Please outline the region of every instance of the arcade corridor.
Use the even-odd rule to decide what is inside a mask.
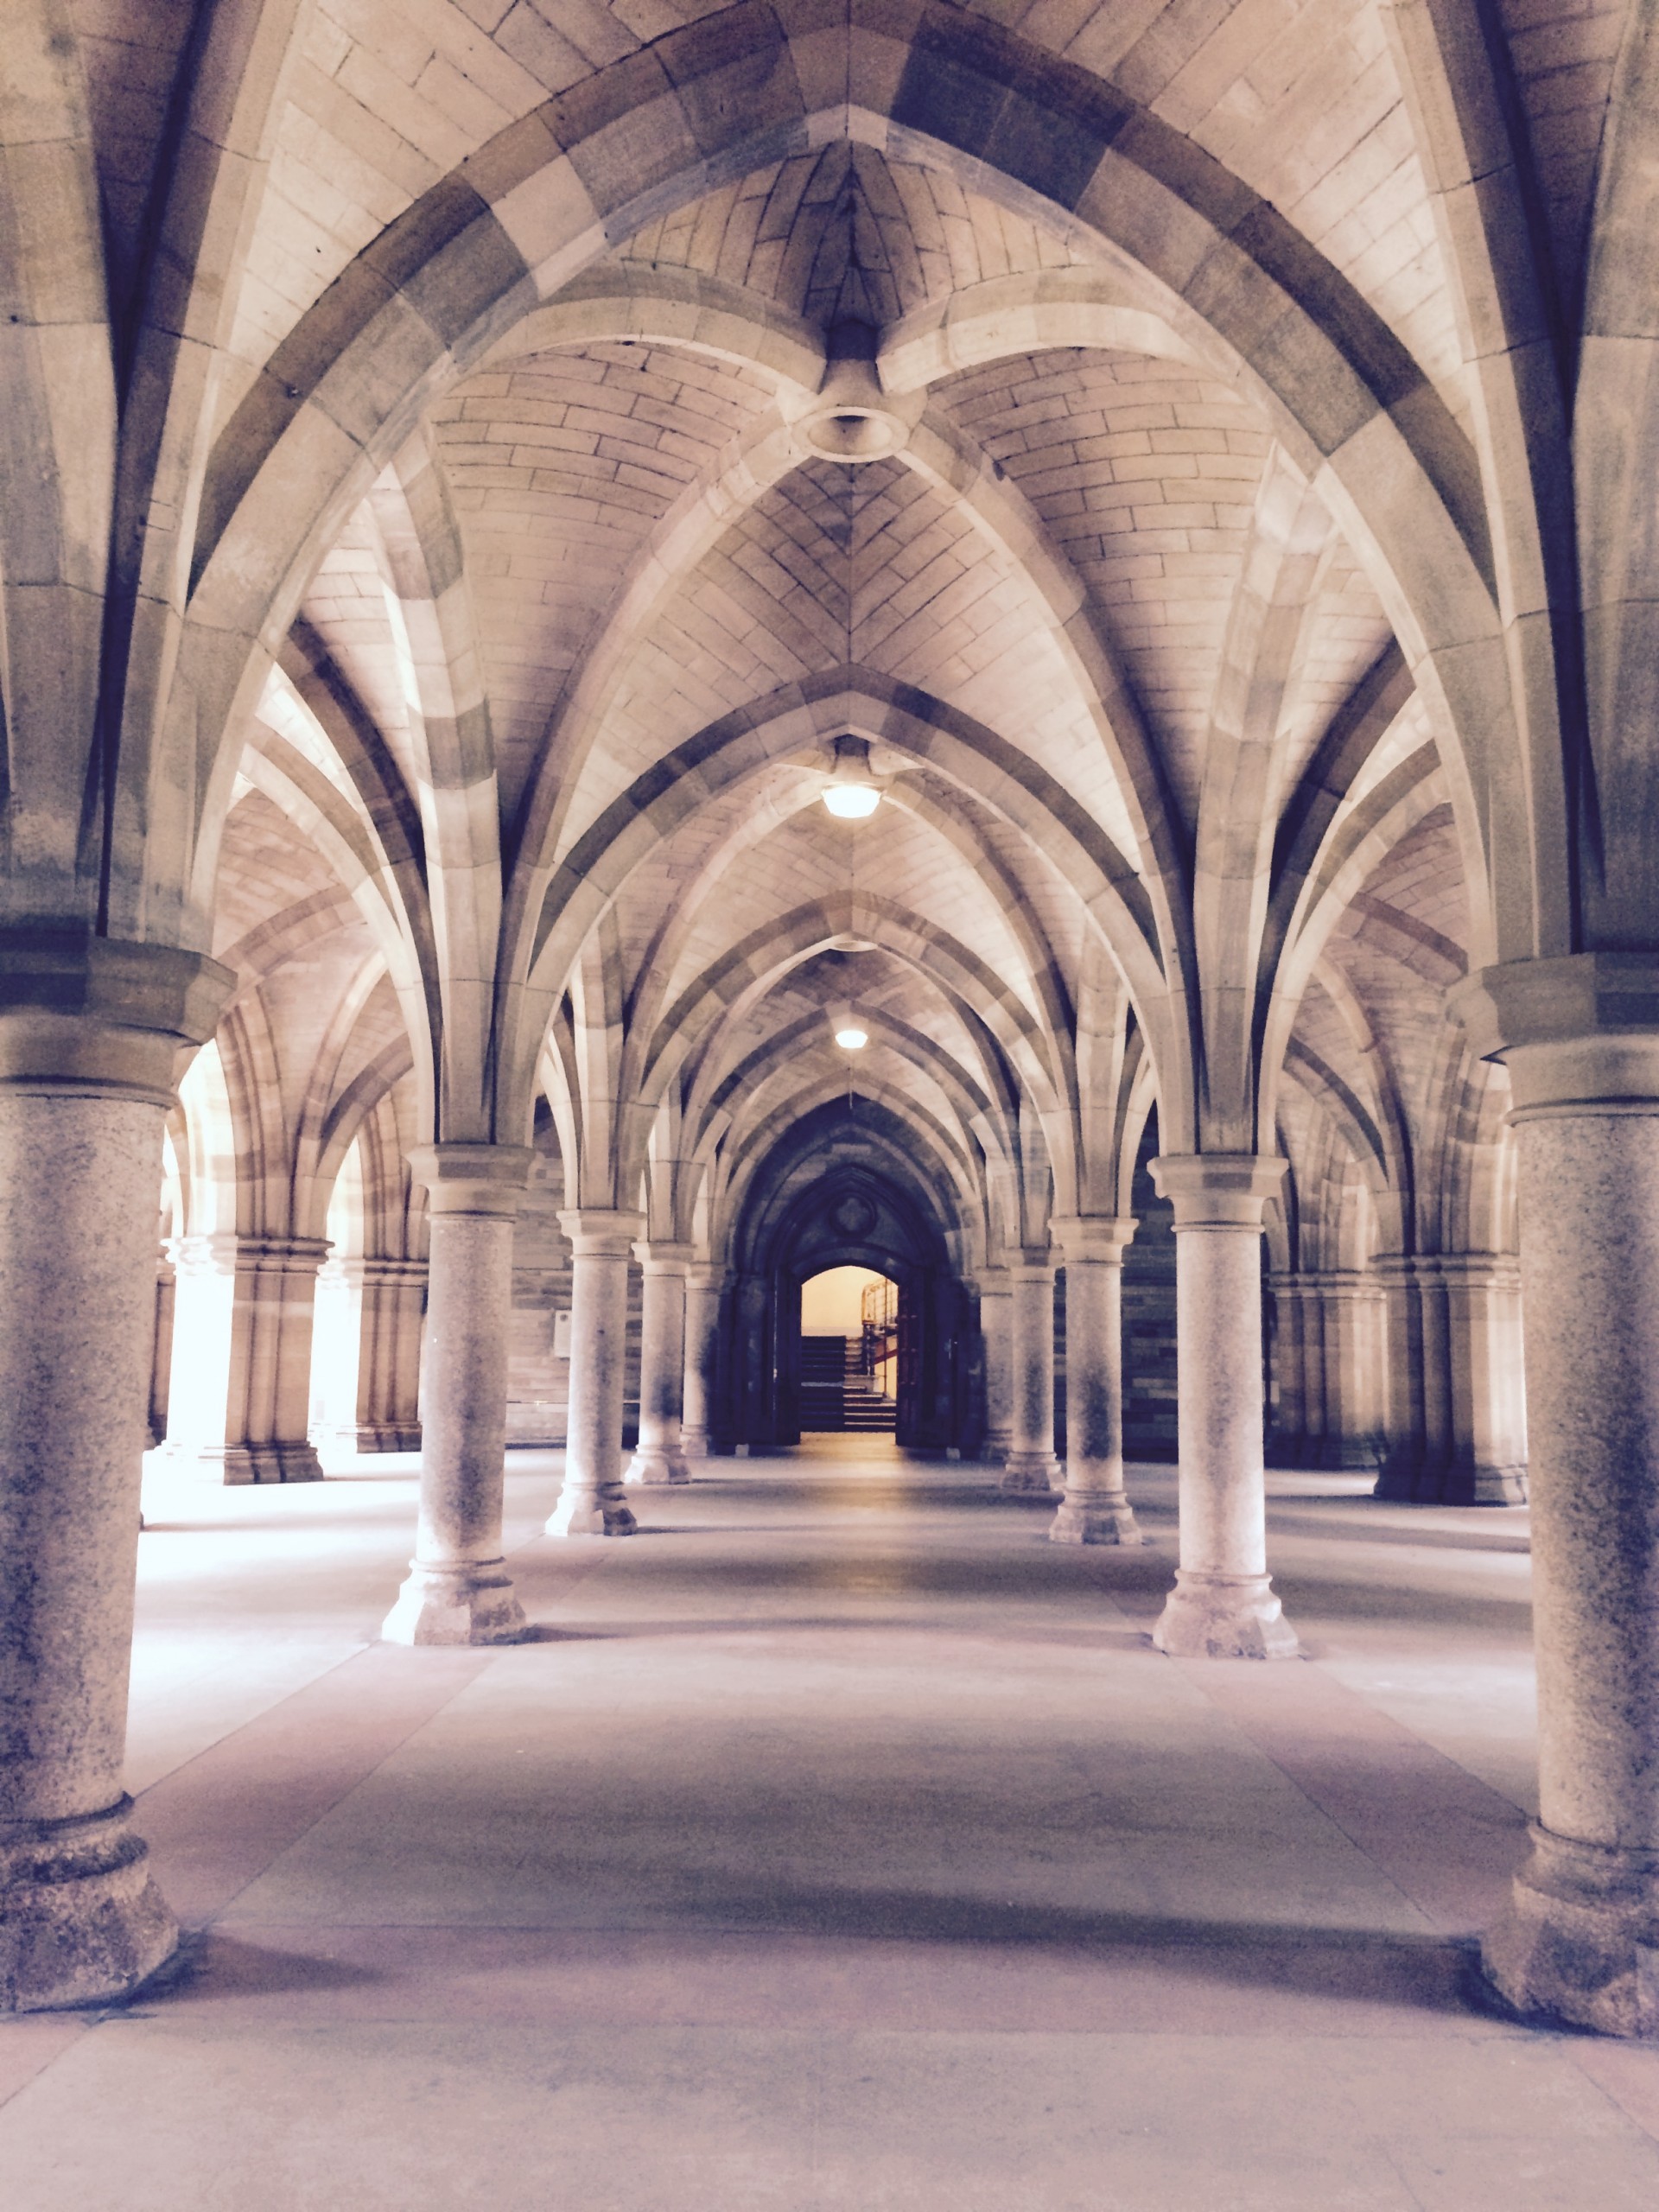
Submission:
[[[655,1541],[569,1547],[539,1534],[557,1486],[557,1454],[514,1453],[507,1478],[507,1548],[535,1639],[499,1649],[401,1649],[375,1643],[386,1584],[408,1549],[413,1457],[346,1460],[324,1485],[226,1490],[150,1463],[129,1770],[163,1886],[188,1929],[178,1980],[129,2011],[15,2021],[0,2051],[0,2162],[8,2212],[105,2212],[111,2157],[123,2160],[122,2212],[404,2211],[411,2203],[595,2212],[1229,2212],[1644,2211],[1659,2195],[1659,2052],[1512,2028],[1467,2007],[1459,1993],[1471,1936],[1490,1916],[1519,1851],[1535,1766],[1524,1516],[1377,1503],[1357,1476],[1272,1475],[1269,1530],[1309,1659],[1279,1669],[1167,1660],[1147,1644],[1174,1551],[1173,1470],[1129,1470],[1144,1549],[1049,1544],[1050,1500],[1000,1494],[995,1469],[913,1459],[856,1438],[818,1438],[787,1455],[711,1464],[641,1509]]]

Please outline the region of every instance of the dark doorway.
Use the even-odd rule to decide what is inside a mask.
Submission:
[[[828,1419],[833,1380],[831,1336],[842,1336],[842,1423],[847,1422],[849,1325],[802,1331],[803,1286],[834,1269],[857,1268],[888,1286],[880,1311],[872,1313],[873,1362],[883,1370],[871,1394],[888,1401],[898,1444],[924,1450],[969,1449],[976,1445],[979,1363],[976,1313],[955,1261],[956,1224],[876,1109],[861,1104],[855,1120],[842,1108],[823,1110],[796,1128],[753,1179],[733,1240],[734,1272],[721,1323],[726,1441],[760,1447],[792,1445]],[[878,1410],[867,1397],[859,1402],[873,1421]],[[863,1357],[862,1314],[857,1325],[860,1366]]]

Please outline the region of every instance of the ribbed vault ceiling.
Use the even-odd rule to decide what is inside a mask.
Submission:
[[[1020,1242],[1030,1194],[1106,1211],[1120,1203],[1109,1155],[1148,1099],[1134,963],[1207,870],[1221,887],[1187,927],[1236,937],[1274,853],[1327,785],[1342,834],[1283,928],[1308,931],[1280,1098],[1292,1148],[1346,1142],[1354,1173],[1370,1173],[1362,1135],[1427,1112],[1446,988],[1467,963],[1470,913],[1446,789],[1405,677],[1366,550],[1319,502],[1240,380],[1161,322],[1165,295],[1058,215],[983,194],[939,165],[840,140],[760,164],[616,238],[568,288],[573,321],[511,333],[426,411],[407,448],[327,545],[302,606],[306,648],[334,711],[395,763],[415,813],[454,807],[541,870],[533,938],[551,1030],[541,1080],[556,1094],[571,1198],[632,1204],[643,1142],[707,1166],[849,1082],[915,1109],[976,1164],[987,1242]],[[1066,51],[1140,99],[1285,212],[1370,302],[1466,419],[1448,289],[1390,56],[1370,1],[1294,13],[1283,36],[1195,43],[1152,10],[1099,10],[1076,26]],[[947,346],[906,401],[905,449],[855,465],[812,454],[800,441],[825,349],[868,353],[953,317],[969,293],[980,315],[969,365]],[[338,128],[343,68],[312,60],[279,132],[278,196]],[[835,738],[869,737],[887,800],[855,831],[818,805]],[[246,353],[328,272],[297,278],[259,244],[240,313]],[[221,874],[241,927],[288,894],[249,861],[252,798],[233,813]],[[1081,300],[1087,284],[1140,317],[1146,344],[1096,342],[1098,318],[1034,323],[1031,302]],[[437,138],[398,184],[353,172],[381,220],[465,146]],[[491,94],[505,116],[540,97],[550,48],[504,63]],[[872,1042],[851,1067],[829,1033],[837,1008],[855,1007]],[[1557,179],[1557,219],[1574,222],[1570,164]]]

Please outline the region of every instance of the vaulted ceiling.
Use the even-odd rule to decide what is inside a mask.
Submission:
[[[213,419],[229,452],[270,367],[314,327],[388,228],[552,110],[604,139],[625,213],[587,235],[542,297],[504,316],[451,374],[397,397],[397,447],[315,546],[257,718],[219,858],[219,943],[247,963],[305,959],[312,1009],[326,985],[308,929],[334,918],[376,1055],[391,1009],[421,1072],[483,957],[462,878],[493,869],[523,951],[512,979],[543,1037],[536,1083],[550,1098],[573,1204],[633,1205],[648,1187],[661,1230],[719,1237],[723,1192],[753,1132],[785,1127],[848,1084],[880,1100],[913,1130],[918,1156],[976,1191],[981,1255],[1043,1234],[1042,1214],[1127,1210],[1124,1152],[1157,1097],[1171,1110],[1171,963],[1190,956],[1189,995],[1260,995],[1240,1049],[1262,1050],[1266,1125],[1235,1138],[1288,1147],[1307,1190],[1300,1211],[1309,1265],[1454,1232],[1444,1226],[1449,1145],[1497,1142],[1489,1102],[1502,1077],[1468,1061],[1441,1008],[1480,928],[1443,732],[1408,667],[1398,580],[1349,484],[1315,468],[1263,337],[1246,372],[1243,277],[1227,318],[1168,271],[1200,259],[1197,233],[1132,240],[1060,194],[1011,182],[1021,165],[942,155],[925,100],[974,98],[952,41],[1003,39],[1020,68],[1088,83],[1173,207],[1277,240],[1275,266],[1437,408],[1420,443],[1473,468],[1486,434],[1437,197],[1435,122],[1408,61],[1417,12],[1356,0],[855,8],[880,92],[806,86],[808,32],[787,10],[705,10],[679,0],[317,1],[270,106],[262,194],[226,298],[229,334]],[[1565,296],[1580,283],[1597,146],[1625,9],[1506,3],[1503,68],[1531,136],[1536,199]],[[112,268],[141,228],[192,10],[80,10]],[[796,44],[810,140],[711,159],[650,187],[674,76],[662,41],[731,21],[724,101],[774,95],[754,77],[756,26]],[[884,797],[859,827],[820,804],[836,741],[865,739]],[[1201,1042],[1189,1120],[1230,1081],[1227,1047]],[[870,1032],[855,1062],[833,1042],[849,1009]]]

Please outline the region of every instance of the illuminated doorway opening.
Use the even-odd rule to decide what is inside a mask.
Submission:
[[[802,1282],[801,1298],[800,1429],[804,1433],[892,1433],[895,1425],[899,1374],[900,1305],[899,1286],[889,1278],[864,1267],[844,1265],[823,1271]]]

